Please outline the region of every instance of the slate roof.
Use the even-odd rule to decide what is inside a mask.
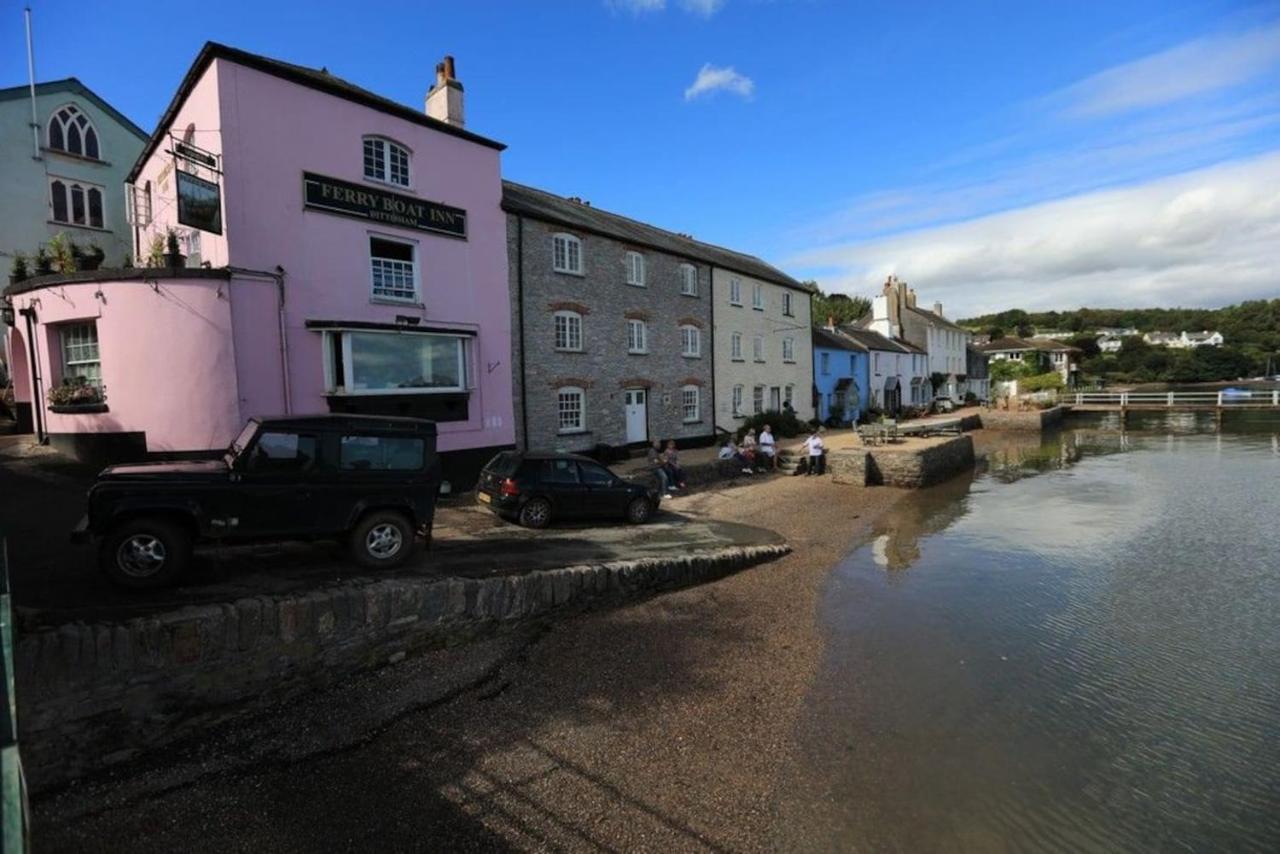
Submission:
[[[906,306],[906,310],[914,313],[933,323],[961,332],[967,332],[969,331],[948,320],[933,311],[924,309],[917,306]]]
[[[813,327],[812,332],[812,346],[816,348],[820,347],[830,349],[866,352],[867,348],[861,343],[839,331],[833,332],[824,327]]]
[[[75,77],[35,84],[37,96],[65,91],[90,100],[129,131],[144,141],[148,138],[148,134],[131,120]],[[0,89],[0,101],[30,97],[30,89],[28,85]]]
[[[506,145],[426,115],[423,111],[399,103],[331,74],[325,69],[316,69],[274,59],[210,41],[206,42],[182,81],[152,134],[148,143],[126,179],[127,183],[133,183],[144,164],[163,139],[165,130],[172,124],[178,111],[208,66],[216,59],[223,59],[328,94],[351,101],[381,112],[498,150],[504,150]]]
[[[1068,351],[1083,352],[1078,348],[1052,339],[1024,339],[1012,336],[1006,336],[984,344],[976,346],[978,350],[985,353],[1039,350],[1051,352],[1060,351]]]
[[[838,331],[870,350],[876,350],[901,353],[921,353],[925,352],[904,342],[888,338],[875,331],[848,326],[842,326]]]
[[[721,268],[808,293],[813,289],[756,257],[699,241],[576,201],[535,188],[504,180],[502,208],[508,212],[597,234],[670,254],[704,262]]]

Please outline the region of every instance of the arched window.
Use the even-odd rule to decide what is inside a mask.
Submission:
[[[628,352],[634,354],[642,354],[647,353],[647,324],[642,320],[630,318],[627,322],[627,332]]]
[[[385,183],[406,187],[410,186],[409,151],[401,145],[380,137],[364,137],[363,142],[363,165],[365,178]]]
[[[582,315],[577,312],[566,310],[554,312],[554,345],[556,350],[573,351],[582,351]]]
[[[698,296],[698,288],[697,269],[690,264],[685,263],[680,265],[681,294],[688,296]]]
[[[683,385],[681,392],[681,403],[682,421],[686,424],[701,421],[700,406],[700,388],[696,385]]]
[[[682,343],[682,355],[688,357],[696,357],[700,356],[700,328],[687,324],[680,327]]]
[[[643,255],[634,251],[627,251],[625,258],[625,263],[626,271],[625,280],[628,285],[643,287],[645,286],[645,260]]]
[[[743,415],[744,386],[740,384],[733,386],[732,393],[732,413],[735,417]]]
[[[56,150],[92,159],[101,159],[98,135],[92,123],[76,105],[68,104],[55,111],[49,120],[47,134],[47,147],[52,150]]]
[[[563,233],[553,234],[553,267],[554,271],[579,275],[583,274],[581,240],[574,235]]]
[[[60,178],[51,178],[50,183],[50,205],[51,219],[58,222],[104,229],[104,192],[101,187]]]
[[[54,180],[51,184],[52,219],[59,222],[69,222],[66,190],[66,186],[61,180]]]

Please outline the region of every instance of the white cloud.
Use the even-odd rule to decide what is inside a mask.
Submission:
[[[1236,34],[1211,36],[1193,40],[1155,54],[1105,70],[1048,96],[1048,104],[1062,114],[1074,118],[1093,118],[1162,105],[1238,85],[1257,77],[1280,63],[1280,26],[1272,25]]]
[[[695,80],[684,92],[684,97],[687,101],[722,90],[736,94],[747,99],[751,98],[754,92],[754,82],[749,78],[739,73],[732,67],[717,67],[707,62],[700,70]]]
[[[911,283],[927,302],[942,301],[951,317],[1019,307],[1038,309],[1079,307],[1216,306],[1253,298],[1272,298],[1280,292],[1280,150],[1257,158],[1234,162],[1117,189],[1096,191],[936,228],[866,241],[822,246],[796,254],[787,264],[795,272],[808,268],[825,288],[855,294],[871,294],[891,272]]]
[[[681,0],[680,4],[687,12],[707,18],[714,16],[724,5],[727,0]]]
[[[637,15],[652,12],[659,12],[665,9],[665,0],[606,0],[606,5],[616,11],[625,11]]]

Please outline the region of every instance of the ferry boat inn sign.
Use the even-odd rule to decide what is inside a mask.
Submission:
[[[407,195],[377,189],[309,172],[303,172],[304,208],[324,211],[366,220],[441,234],[466,240],[467,235],[467,214],[465,210]]]

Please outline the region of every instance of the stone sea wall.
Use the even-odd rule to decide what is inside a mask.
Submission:
[[[404,658],[416,650],[460,642],[517,622],[601,604],[621,603],[655,592],[709,581],[788,553],[785,544],[729,548],[669,558],[649,558],[484,578],[405,579],[353,582],[303,595],[250,597],[226,604],[188,607],[162,615],[108,623],[75,623],[25,634],[18,639],[15,656],[21,744],[30,787],[36,792],[177,740],[244,711],[342,681],[353,674]]]
[[[963,472],[972,470],[975,463],[973,442],[970,436],[964,435],[916,449],[902,449],[889,446],[828,454],[828,467],[835,482],[857,485],[885,485],[909,488],[920,488],[939,483]]]
[[[1061,422],[1066,410],[1059,405],[1045,410],[1012,411],[993,409],[983,410],[981,414],[982,427],[987,429],[1006,430],[1025,430],[1042,431]]]

